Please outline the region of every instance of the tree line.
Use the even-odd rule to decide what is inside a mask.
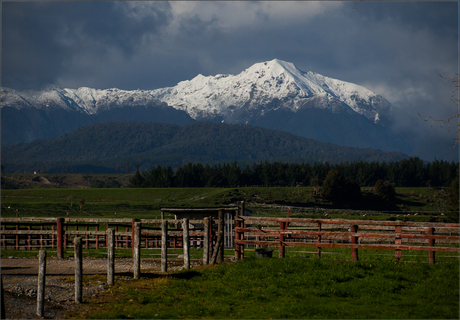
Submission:
[[[138,169],[130,180],[130,186],[139,188],[189,187],[214,187],[273,186],[321,186],[329,171],[334,170],[340,172],[345,178],[353,181],[362,187],[373,187],[379,180],[391,182],[396,187],[448,187],[458,175],[459,163],[437,160],[430,162],[424,161],[417,157],[410,158],[388,163],[384,162],[367,162],[359,161],[350,163],[332,164],[327,162],[311,164],[307,163],[261,162],[243,167],[239,166],[237,160],[231,163],[217,164],[212,166],[199,163],[189,163],[180,167],[174,171],[171,167],[159,166],[153,167],[150,171],[140,172]]]

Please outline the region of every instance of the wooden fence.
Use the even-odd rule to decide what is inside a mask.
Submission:
[[[63,258],[65,249],[74,247],[74,237],[81,237],[84,249],[93,249],[108,248],[108,235],[107,230],[114,229],[115,243],[115,249],[132,248],[134,255],[135,224],[139,221],[141,228],[139,243],[141,247],[146,249],[161,248],[164,238],[166,247],[173,248],[183,248],[183,241],[184,220],[138,219],[102,219],[80,218],[1,218],[1,245],[3,249],[11,248],[17,250],[48,249],[46,248],[56,249],[58,258]],[[203,220],[187,220],[194,228],[188,230],[188,241],[194,247],[204,248],[205,233],[209,233],[209,254],[211,258],[221,227],[220,220],[209,218],[206,225]],[[162,240],[163,232],[162,225],[165,221],[167,233]]]
[[[188,230],[187,242],[194,247],[204,248],[207,253],[206,259],[212,259],[215,252],[220,251],[218,262],[223,260],[223,250],[214,250],[225,242],[226,237],[232,236],[236,259],[244,258],[244,251],[248,246],[263,247],[277,247],[280,259],[285,257],[285,247],[314,247],[319,258],[322,248],[347,248],[351,250],[353,262],[358,260],[358,249],[385,249],[394,250],[396,260],[400,260],[403,251],[410,250],[429,251],[429,263],[435,263],[435,251],[446,251],[459,253],[459,224],[445,223],[386,221],[330,219],[272,218],[243,216],[237,213],[232,221],[225,222],[224,209],[219,210],[221,218],[216,219],[211,217],[199,220],[187,219],[194,228]],[[73,239],[77,236],[82,237],[84,248],[108,248],[107,230],[114,229],[115,241],[115,248],[132,248],[134,256],[135,223],[140,222],[139,246],[146,249],[167,247],[174,248],[182,248],[184,244],[183,220],[142,219],[38,218],[1,218],[1,244],[3,249],[9,248],[30,250],[34,248],[56,248],[58,257],[63,257],[64,249],[73,247]],[[162,223],[166,223],[167,235],[163,234]],[[244,204],[242,204],[240,212],[244,212]],[[208,233],[208,240],[204,238]]]
[[[435,263],[435,251],[447,251],[459,253],[459,224],[449,223],[413,222],[331,219],[272,218],[260,217],[247,217],[237,216],[235,220],[235,258],[240,259],[244,257],[244,250],[247,245],[270,247],[277,247],[280,259],[285,257],[285,247],[310,247],[317,248],[317,254],[320,258],[322,248],[350,248],[353,262],[358,260],[358,249],[389,249],[395,251],[395,260],[400,261],[403,250],[421,250],[429,252],[429,263]]]

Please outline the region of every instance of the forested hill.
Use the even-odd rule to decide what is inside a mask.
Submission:
[[[2,148],[2,164],[6,173],[30,172],[40,170],[50,173],[55,172],[98,173],[133,172],[135,167],[142,171],[149,170],[154,166],[169,166],[176,168],[188,163],[212,164],[237,161],[242,166],[262,161],[275,161],[305,163],[341,163],[357,161],[382,161],[389,162],[407,158],[405,154],[398,152],[385,152],[369,148],[344,147],[300,137],[289,133],[252,126],[218,123],[198,122],[182,126],[162,123],[124,121],[100,123],[84,127],[58,138],[36,141],[8,146]]]

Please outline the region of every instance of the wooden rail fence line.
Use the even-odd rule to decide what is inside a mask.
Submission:
[[[216,215],[198,219],[185,218],[179,220],[145,219],[102,219],[80,218],[1,218],[1,239],[3,248],[27,249],[36,248],[56,248],[57,256],[62,258],[66,248],[71,248],[74,237],[81,237],[86,248],[106,248],[110,245],[107,230],[114,229],[114,248],[131,248],[134,258],[136,248],[162,248],[162,260],[167,262],[167,248],[186,248],[188,253],[188,246],[204,248],[203,262],[208,263],[223,260],[224,239],[231,238],[236,260],[244,257],[244,251],[248,246],[259,247],[278,247],[279,258],[286,257],[285,247],[312,247],[317,249],[317,256],[321,258],[322,248],[347,248],[351,250],[353,262],[358,260],[358,249],[385,249],[394,250],[397,262],[401,259],[403,250],[429,251],[429,263],[435,263],[435,251],[446,251],[459,253],[459,224],[449,223],[327,219],[277,218],[243,216],[245,203],[241,202],[241,207],[201,209],[163,208],[165,212],[192,214],[203,213]],[[184,228],[185,219],[190,223]],[[188,230],[188,237],[184,234],[184,230]],[[136,234],[137,223],[140,229]],[[185,260],[184,265],[189,265]]]
[[[244,248],[249,245],[271,247],[278,247],[279,258],[285,257],[285,247],[317,247],[317,256],[321,258],[321,249],[325,247],[334,248],[350,248],[353,262],[358,260],[358,249],[389,249],[395,251],[395,260],[399,261],[404,250],[420,250],[429,252],[429,263],[435,263],[435,251],[446,251],[459,253],[459,224],[449,223],[413,222],[331,219],[273,218],[236,216],[235,221],[235,259],[241,259],[244,255]]]
[[[206,246],[205,251],[208,256],[202,260],[207,263],[215,250],[218,229],[222,224],[209,217],[205,220],[191,220],[187,218],[179,220],[143,219],[114,219],[68,218],[1,218],[1,245],[3,249],[12,248],[16,250],[30,250],[34,248],[44,249],[49,248],[56,249],[58,259],[64,257],[64,249],[74,248],[73,241],[79,236],[86,249],[91,248],[99,249],[104,248],[109,248],[109,238],[107,230],[113,230],[114,244],[114,249],[131,248],[133,257],[137,254],[140,248],[162,248],[166,255],[166,248],[180,248],[193,246],[194,248]],[[125,231],[116,231],[118,227],[123,228]],[[166,231],[162,227],[163,223],[167,226]],[[104,225],[106,230],[101,232]],[[193,229],[189,228],[193,223]]]

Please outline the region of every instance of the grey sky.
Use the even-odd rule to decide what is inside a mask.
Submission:
[[[331,77],[363,85],[382,95],[401,110],[401,127],[410,126],[423,132],[429,127],[417,114],[442,118],[457,113],[457,107],[450,99],[454,86],[439,76],[454,77],[458,72],[459,44],[458,40],[459,12],[458,2],[415,2],[357,1],[353,2],[275,1],[256,2],[242,1],[164,2],[160,1],[42,2],[3,2],[2,6],[2,86],[20,89],[35,88],[50,84],[71,88],[85,86],[103,89],[114,87],[122,89],[152,89],[174,85],[179,81],[191,79],[198,74],[209,75],[228,73],[237,74],[255,63],[276,58],[292,62],[302,71],[312,71]],[[447,133],[446,129],[430,128],[434,134],[451,137],[453,132]]]

